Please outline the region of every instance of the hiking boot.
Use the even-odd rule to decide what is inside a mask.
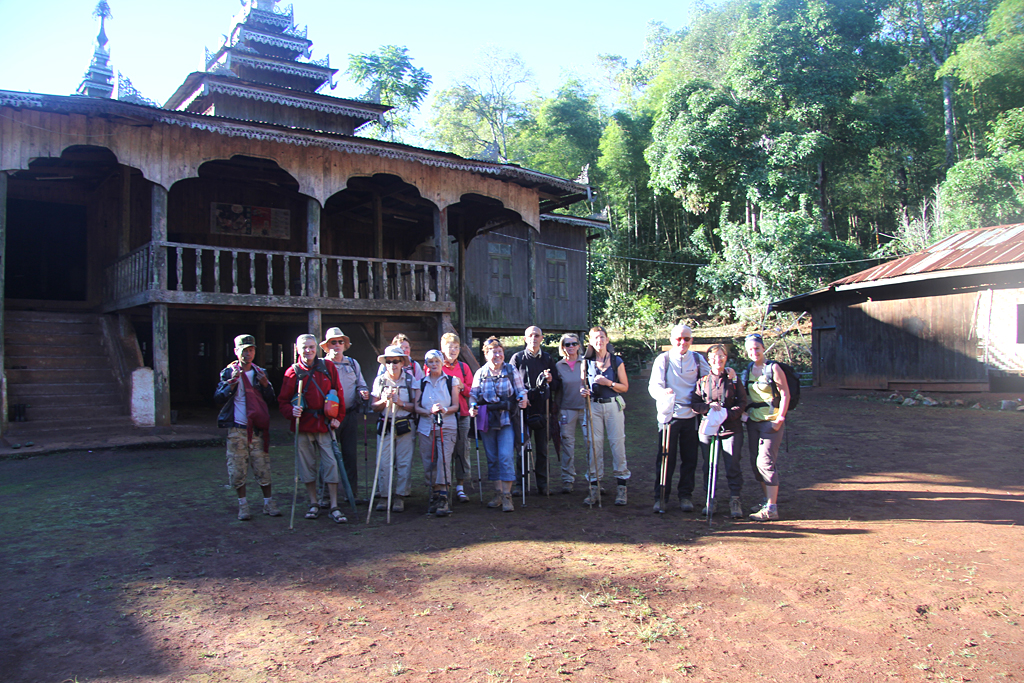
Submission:
[[[440,493],[434,492],[431,496],[428,506],[427,514],[431,515],[436,513],[438,507],[438,503],[440,498]]]
[[[437,517],[445,517],[451,514],[448,498],[446,495],[439,495],[436,505],[434,513]]]
[[[503,495],[501,491],[497,491],[493,499],[487,503],[487,508],[495,509],[502,506]]]
[[[668,511],[664,509],[663,510],[660,499],[657,499],[654,504],[653,508],[653,512],[657,514],[663,514]]]
[[[705,517],[709,516],[709,506],[705,505],[701,511],[701,515]],[[717,508],[716,502],[713,499],[710,506],[710,511],[713,515]]]
[[[512,501],[512,494],[503,494],[501,498],[502,512],[510,512],[514,511],[514,507]]]
[[[680,500],[680,509],[684,512],[694,512],[694,506],[692,501],[690,497],[681,497]]]
[[[274,517],[281,516],[281,512],[278,508],[274,500],[270,499],[269,501],[265,501],[263,507],[263,514]]]
[[[618,485],[617,488],[614,503],[617,506],[623,506],[627,505],[627,485]]]
[[[247,500],[243,500],[239,502],[238,511],[238,520],[242,521],[246,521],[251,519],[250,509]]]
[[[759,512],[750,514],[748,518],[752,521],[764,521],[779,520],[779,515],[777,510],[777,506],[765,504]]]
[[[599,492],[599,488],[596,484],[590,486],[588,496],[583,500],[583,504],[590,506],[599,504],[600,498]]]
[[[562,484],[561,491],[562,494],[569,494],[573,493],[574,487],[573,482],[566,482]]]
[[[393,500],[391,510],[396,513],[400,513],[404,512],[404,500],[400,495]]]
[[[380,498],[376,504],[374,510],[380,512],[387,512],[387,503],[386,499]]]
[[[732,519],[742,519],[744,515],[741,500],[737,495],[730,498],[730,514]]]

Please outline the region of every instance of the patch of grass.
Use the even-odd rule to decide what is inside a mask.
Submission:
[[[408,671],[404,664],[400,659],[390,666],[389,672],[391,676],[396,677],[402,675]]]

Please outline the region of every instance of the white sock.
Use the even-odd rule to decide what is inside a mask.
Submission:
[[[464,491],[464,486],[462,485],[457,485],[456,487],[456,491]]]
[[[241,505],[247,503],[247,498],[238,498],[238,502],[240,506]]]
[[[272,500],[272,498],[266,498],[266,497],[262,500],[264,500],[264,504],[269,504]]]

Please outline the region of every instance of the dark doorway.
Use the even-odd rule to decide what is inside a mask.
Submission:
[[[5,297],[15,299],[74,301],[85,301],[87,297],[87,231],[86,206],[15,199],[8,199],[7,211],[8,225],[6,240]]]

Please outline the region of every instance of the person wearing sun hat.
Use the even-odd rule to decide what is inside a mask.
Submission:
[[[376,507],[379,512],[387,509],[387,495],[391,478],[392,463],[395,463],[395,498],[392,504],[392,512],[404,512],[404,498],[411,494],[411,475],[414,441],[413,425],[410,420],[416,405],[418,392],[413,386],[412,376],[405,372],[405,367],[411,361],[400,346],[394,345],[386,348],[384,353],[377,357],[386,370],[375,378],[371,392],[371,409],[380,414],[377,425],[378,439],[378,449],[381,454],[377,477],[377,490],[381,495],[381,500]],[[394,455],[391,452],[391,410],[388,406],[393,402],[395,413]]]
[[[351,345],[351,340],[337,327],[331,327],[325,334],[324,339],[319,345],[325,354],[325,360],[332,361],[337,370],[342,390],[345,409],[345,417],[336,431],[336,437],[342,453],[342,461],[353,492],[358,491],[358,478],[357,473],[359,405],[369,400],[369,391],[357,359],[344,355]]]

